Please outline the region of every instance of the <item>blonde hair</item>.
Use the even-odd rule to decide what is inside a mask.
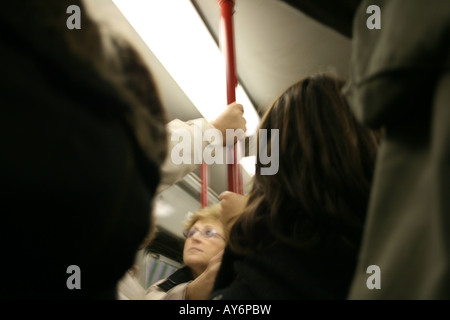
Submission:
[[[222,224],[224,231],[224,235],[225,239],[228,239],[229,230],[225,226],[222,220],[222,215],[220,203],[212,205],[202,208],[191,215],[185,222],[183,231],[189,230],[196,222],[204,220],[212,220],[220,222]]]

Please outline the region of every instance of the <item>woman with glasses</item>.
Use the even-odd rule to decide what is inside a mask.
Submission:
[[[142,299],[151,300],[206,300],[211,294],[217,273],[221,264],[223,251],[228,237],[228,233],[221,220],[222,217],[220,203],[200,209],[186,220],[183,234],[186,238],[184,246],[183,255],[184,266],[171,275],[166,279],[159,280],[148,288],[145,293],[142,287]],[[130,276],[128,274],[121,283],[122,289],[119,286],[119,299],[130,299],[130,297],[125,298],[120,293],[125,291],[127,286],[135,291],[136,285],[130,282],[136,280]],[[139,295],[134,294],[135,298]]]

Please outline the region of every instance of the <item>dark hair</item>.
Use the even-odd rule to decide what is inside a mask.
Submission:
[[[232,250],[238,253],[248,253],[278,240],[299,248],[309,248],[328,237],[337,237],[346,241],[351,245],[359,245],[366,213],[379,138],[378,134],[358,123],[341,93],[344,82],[328,75],[323,74],[307,78],[289,87],[271,106],[262,119],[259,129],[267,129],[267,151],[270,155],[271,129],[279,129],[279,171],[273,175],[260,175],[261,170],[264,166],[258,159],[252,187],[244,213],[235,223],[230,233],[230,245]]]

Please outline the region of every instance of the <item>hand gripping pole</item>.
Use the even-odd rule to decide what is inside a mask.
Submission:
[[[221,48],[225,61],[227,92],[227,105],[228,105],[236,101],[236,88],[238,83],[237,78],[235,54],[233,17],[235,1],[233,0],[218,0],[221,13]],[[233,146],[227,148],[228,155],[233,155],[233,160],[231,164],[227,162],[228,176],[228,190],[236,193],[243,194],[242,179],[242,174],[240,162],[241,154],[241,141],[237,141]],[[208,176],[207,165],[202,162],[201,169],[201,203],[202,207],[207,206]]]

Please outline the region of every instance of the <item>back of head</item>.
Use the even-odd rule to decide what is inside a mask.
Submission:
[[[329,237],[338,237],[355,246],[359,244],[368,201],[378,142],[377,135],[357,122],[341,93],[344,82],[325,74],[306,78],[293,85],[280,95],[267,111],[261,122],[260,129],[267,129],[268,138],[267,147],[270,154],[271,139],[276,137],[271,130],[278,130],[279,162],[279,171],[273,175],[264,175],[258,174],[265,165],[258,161],[256,165],[256,173],[245,213],[234,226],[230,238],[232,248],[239,252],[251,251],[272,242],[276,239],[293,246],[307,248]],[[258,141],[258,148],[262,147]]]
[[[136,250],[152,227],[151,214],[151,203],[160,179],[159,168],[167,153],[165,112],[159,100],[157,88],[149,70],[132,47],[91,19],[82,1],[50,0],[46,1],[31,0],[27,1],[8,1],[0,14],[2,65],[1,91],[2,97],[0,139],[5,157],[1,157],[0,175],[3,187],[0,197],[0,205],[5,218],[0,229],[2,252],[6,261],[15,264],[16,277],[9,277],[0,287],[0,298],[26,298],[114,298],[116,283],[133,263]],[[70,15],[65,11],[71,5],[77,5],[81,10],[81,29],[69,30],[65,23]],[[78,266],[81,273],[77,279],[67,272],[72,264]],[[73,288],[72,278],[80,280],[81,289]],[[4,263],[0,270],[3,274],[11,268]]]

